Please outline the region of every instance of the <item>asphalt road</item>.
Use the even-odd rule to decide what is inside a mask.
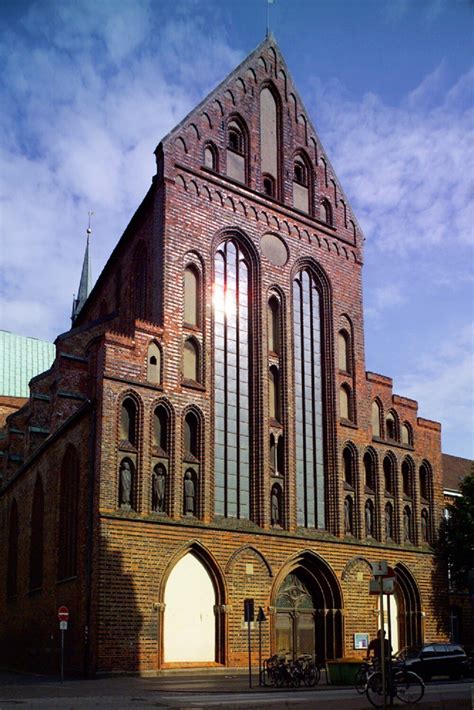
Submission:
[[[272,689],[255,687],[250,691],[246,675],[203,675],[181,676],[174,675],[149,678],[130,677],[104,678],[93,680],[67,680],[62,684],[56,679],[36,676],[0,673],[0,710],[15,708],[60,708],[64,710],[78,710],[95,708],[121,710],[148,708],[160,710],[210,710],[216,708],[235,710],[245,709],[280,710],[291,708],[297,710],[332,709],[336,710],[373,708],[364,696],[359,696],[354,689],[349,688],[321,685],[313,689]],[[425,710],[474,710],[474,681],[451,682],[441,681],[427,684],[424,698],[416,707]],[[409,707],[396,700],[395,707]]]

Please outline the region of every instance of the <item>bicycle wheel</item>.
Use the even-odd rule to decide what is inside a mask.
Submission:
[[[319,683],[320,677],[320,670],[315,666],[310,666],[304,671],[303,678],[303,682],[306,687],[313,687]]]
[[[268,668],[265,668],[261,670],[261,676],[260,674],[261,684],[264,686],[270,686],[274,685],[274,679],[273,675],[272,670]]]
[[[395,674],[394,683],[395,691],[397,696],[402,702],[409,703],[416,703],[423,697],[425,688],[422,679],[414,672],[401,670]]]
[[[356,672],[354,678],[354,685],[357,692],[361,694],[365,692],[368,675],[367,671],[367,667],[365,665],[361,665]]]
[[[367,697],[371,704],[375,707],[382,707],[384,698],[383,694],[382,673],[380,672],[375,672],[368,678],[366,686],[366,693]],[[387,688],[386,690],[385,696],[387,699]]]

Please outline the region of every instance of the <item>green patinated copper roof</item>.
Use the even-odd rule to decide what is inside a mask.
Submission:
[[[55,347],[53,343],[15,334],[4,330],[0,330],[0,396],[23,397],[29,397],[29,389],[28,384],[31,378],[50,368],[55,356]]]

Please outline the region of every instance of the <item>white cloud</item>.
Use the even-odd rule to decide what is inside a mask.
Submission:
[[[155,170],[154,149],[161,138],[186,115],[192,107],[242,56],[229,47],[218,25],[209,33],[205,21],[190,2],[169,21],[149,0],[123,0],[118,13],[115,0],[84,0],[67,4],[43,1],[30,4],[22,21],[23,32],[5,32],[0,48],[5,67],[2,77],[3,111],[0,132],[2,222],[1,226],[3,307],[0,316],[1,326],[21,333],[52,339],[67,325],[72,295],[78,285],[89,209],[95,211],[91,247],[96,276],[149,186]]]
[[[384,285],[374,288],[367,300],[370,305],[366,306],[364,314],[380,324],[382,316],[387,310],[393,309],[406,302],[406,297],[402,290],[402,287],[397,283],[388,283]]]
[[[341,181],[348,192],[362,227],[370,236],[372,245],[387,251],[420,251],[434,246],[452,249],[454,245],[473,244],[472,222],[473,174],[467,167],[474,165],[474,144],[471,138],[474,125],[472,98],[474,87],[474,69],[463,75],[454,86],[445,88],[445,72],[440,65],[397,107],[387,105],[377,96],[368,93],[360,102],[353,101],[335,84],[325,85],[320,82],[315,83],[317,98],[315,114],[318,118],[322,137]]]
[[[439,347],[424,353],[418,360],[413,370],[397,379],[397,392],[399,387],[403,394],[418,401],[420,415],[443,422],[443,450],[468,456],[472,445],[472,434],[474,430],[474,380],[473,376],[474,324],[470,324],[456,332],[445,333]],[[464,443],[464,452],[460,450]],[[457,444],[450,444],[456,440]]]

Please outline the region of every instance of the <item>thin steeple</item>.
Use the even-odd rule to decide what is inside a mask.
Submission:
[[[91,269],[89,249],[89,243],[91,232],[91,219],[93,212],[88,212],[89,220],[88,227],[86,231],[87,236],[86,245],[80,281],[77,298],[73,295],[73,303],[71,319],[73,324],[88,297],[91,290]]]

